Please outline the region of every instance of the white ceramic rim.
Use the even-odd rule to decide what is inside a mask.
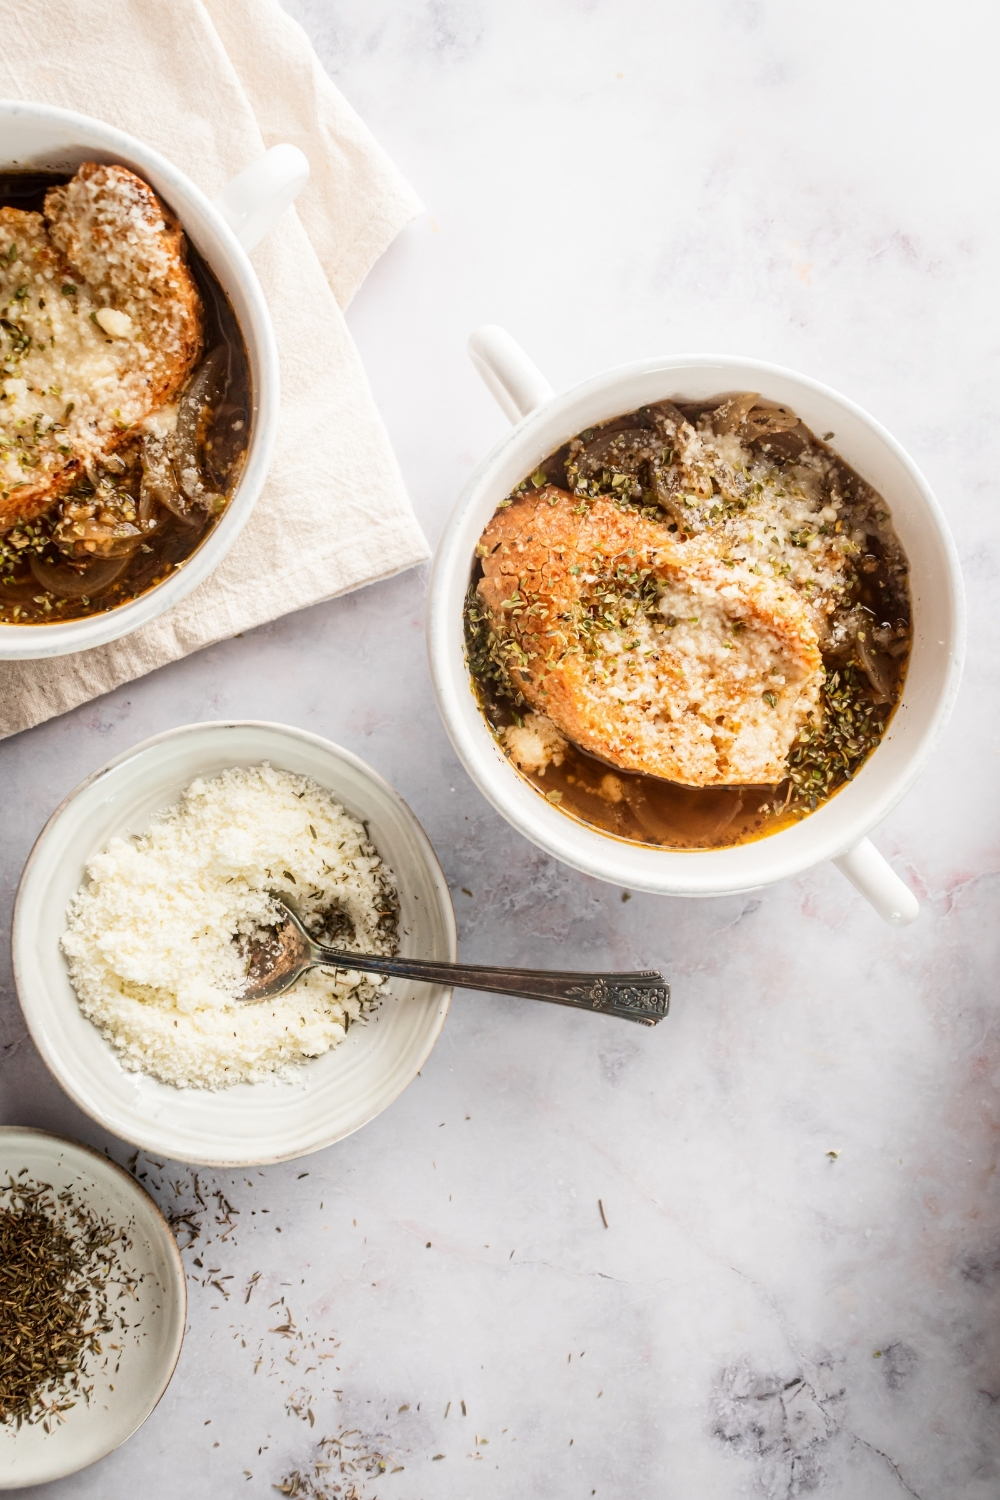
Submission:
[[[652,893],[698,897],[741,893],[778,882],[853,850],[905,795],[925,767],[953,707],[960,683],[965,650],[964,592],[956,548],[940,506],[919,469],[892,435],[860,406],[824,384],[782,366],[740,356],[695,354],[649,358],[605,371],[536,407],[504,435],[471,476],[446,524],[433,564],[428,605],[428,653],[439,711],[452,744],[475,784],[495,809],[523,835],[554,858],[598,879]],[[945,565],[941,585],[949,591],[950,648],[944,683],[931,719],[911,749],[905,768],[870,809],[845,813],[848,804],[842,792],[797,825],[759,841],[717,851],[666,851],[630,843],[598,832],[549,805],[510,764],[494,740],[473,698],[465,659],[461,605],[471,571],[475,544],[496,502],[485,504],[494,473],[518,454],[521,475],[579,429],[578,407],[596,397],[606,397],[608,418],[628,408],[609,399],[620,385],[635,377],[662,376],[664,392],[683,385],[685,375],[710,368],[733,371],[730,389],[757,388],[743,380],[752,369],[765,396],[770,382],[788,381],[841,408],[869,431],[903,468],[926,508]],[[766,871],[754,867],[754,853],[766,847]],[[886,739],[900,723],[898,709]],[[556,426],[564,436],[549,441]],[[861,784],[864,769],[850,786]],[[539,446],[543,428],[550,436]],[[837,815],[823,818],[836,805]]]
[[[5,120],[19,116],[61,126],[80,138],[64,152],[85,151],[134,167],[179,218],[185,232],[215,274],[234,307],[245,342],[251,369],[251,407],[250,442],[245,467],[225,513],[191,557],[166,580],[131,602],[109,612],[51,625],[0,625],[0,659],[42,659],[91,648],[115,640],[154,619],[189,595],[223,560],[247,522],[262,489],[273,453],[280,400],[279,360],[273,326],[260,283],[244,248],[210,199],[170,161],[135,137],[86,115],[36,103],[0,99],[0,158]],[[38,155],[54,161],[60,153],[46,150]],[[188,218],[197,217],[201,222],[193,226]]]
[[[436,893],[450,961],[457,960],[457,930],[450,890],[434,848],[415,814],[397,790],[360,757],[320,735],[272,721],[245,720],[215,720],[179,726],[150,737],[103,764],[62,799],[35,840],[22,871],[14,901],[11,925],[11,951],[15,988],[19,998],[30,989],[28,945],[22,931],[21,913],[22,899],[45,844],[53,838],[62,815],[77,798],[117,768],[158,745],[200,730],[236,728],[263,729],[313,745],[353,767],[397,806],[421,850],[427,873]],[[163,1153],[193,1165],[236,1169],[298,1159],[324,1149],[356,1132],[396,1101],[418,1074],[440,1037],[454,994],[450,986],[436,986],[440,994],[438,1009],[423,1046],[396,1092],[347,1130],[334,1130],[303,1148],[268,1154],[232,1158],[188,1153],[183,1159],[176,1156],[169,1142],[153,1128],[148,1134],[131,1126],[126,1136],[118,1123],[94,1108],[90,1098],[50,1045],[45,1029],[37,1023],[30,1006],[22,1005],[22,1013],[38,1051],[52,1075],[77,1106],[104,1129],[145,1150]]]
[[[56,1466],[25,1481],[9,1485],[0,1474],[0,1490],[20,1489],[54,1481],[81,1471],[104,1459],[130,1439],[154,1411],[165,1393],[175,1373],[185,1336],[187,1317],[187,1298],[186,1275],[179,1247],[160,1207],[147,1189],[121,1165],[85,1143],[34,1127],[9,1125],[0,1127],[0,1140],[29,1136],[53,1143],[63,1155],[67,1148],[85,1158],[93,1158],[122,1177],[136,1196],[148,1204],[161,1231],[161,1242],[166,1249],[165,1259],[171,1268],[172,1287],[178,1312],[174,1318],[174,1338],[164,1366],[162,1383],[144,1413],[129,1431],[81,1465]]]

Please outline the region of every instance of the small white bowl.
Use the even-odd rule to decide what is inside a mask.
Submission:
[[[122,1260],[137,1282],[135,1300],[129,1302],[129,1320],[135,1331],[126,1331],[108,1362],[90,1361],[94,1387],[89,1403],[81,1399],[48,1434],[41,1425],[0,1425],[0,1490],[12,1490],[57,1480],[100,1460],[124,1442],[148,1418],[171,1380],[180,1352],[186,1321],[186,1280],[181,1258],[172,1233],[152,1198],[125,1170],[84,1145],[29,1128],[0,1127],[0,1181],[26,1170],[31,1181],[50,1184],[56,1193],[67,1189],[97,1216],[126,1231],[131,1243]]]
[[[145,1074],[124,1071],[113,1048],[81,1013],[60,946],[68,900],[83,880],[86,861],[115,835],[146,830],[154,813],[176,802],[194,778],[267,761],[277,768],[312,777],[369,826],[372,839],[396,877],[400,901],[400,953],[410,957],[453,961],[458,941],[448,886],[432,847],[409,807],[381,777],[353,754],[315,735],[282,725],[239,720],[189,725],[149,739],[96,771],[64,800],[43,829],[26,863],[15,902],[12,937],[15,982],[28,1026],[45,1063],[74,1102],[102,1126],[144,1149],[198,1165],[241,1166],[292,1159],[327,1146],[357,1130],[393,1102],[414,1077],[438,1039],[450,1003],[451,989],[408,981],[390,980],[369,1023],[354,1027],[334,1050],[295,1069],[293,1082],[275,1080],[218,1091],[173,1088]]]

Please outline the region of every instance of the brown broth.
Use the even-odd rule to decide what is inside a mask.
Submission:
[[[561,793],[560,809],[585,823],[627,841],[686,850],[718,848],[751,841],[796,820],[787,810],[782,818],[772,809],[776,796],[781,803],[784,795],[772,787],[689,787],[651,776],[621,771],[570,745],[560,766],[550,765],[544,774],[527,777],[544,794]]]
[[[187,263],[203,303],[204,355],[222,345],[227,350],[227,374],[206,411],[201,446],[201,466],[204,479],[231,501],[249,442],[253,403],[250,362],[236,315],[221,284],[194,246],[186,239]],[[197,514],[194,525],[168,513],[165,524],[131,558],[126,568],[111,583],[84,599],[61,599],[43,589],[25,563],[0,581],[0,621],[6,624],[48,624],[103,613],[136,599],[164,581],[198,550],[226,510],[215,515]],[[0,171],[0,206],[41,213],[48,189],[71,180],[71,173],[40,171]],[[30,524],[42,527],[57,508],[58,502]],[[56,562],[64,561],[51,545],[44,555]]]
[[[828,687],[828,717],[843,704],[853,715],[866,716],[872,743],[816,795],[789,777],[776,786],[692,787],[613,766],[569,743],[560,764],[550,763],[541,773],[517,772],[568,816],[609,835],[633,843],[677,850],[707,850],[737,846],[770,835],[808,815],[847,783],[877,746],[899,701],[908,662],[910,611],[904,560],[898,546],[893,557],[874,534],[868,536],[865,554],[852,579],[848,603],[866,610],[876,623],[891,625],[900,638],[895,656],[880,653],[881,670],[891,679],[890,701],[881,704],[856,656],[824,653]],[[472,674],[472,685],[485,718],[498,734],[532,710],[501,687],[490,674]],[[838,478],[848,494],[873,496],[880,506],[884,504],[835,453],[799,423],[788,461],[798,456],[794,441],[833,458]],[[527,484],[552,483],[568,489],[567,445],[543,461]],[[470,661],[475,657],[475,628],[470,601],[483,568],[475,563],[465,621]],[[697,405],[677,404],[690,421],[715,408],[716,401]],[[632,427],[639,412],[608,421],[600,430]]]

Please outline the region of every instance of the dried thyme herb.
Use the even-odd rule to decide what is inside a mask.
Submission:
[[[48,546],[51,539],[42,521],[27,523],[20,520],[15,526],[0,538],[0,582],[13,582],[15,572],[32,553],[41,555]]]
[[[359,1487],[365,1478],[403,1472],[403,1466],[364,1440],[359,1429],[351,1429],[319,1440],[317,1456],[306,1470],[295,1469],[271,1487],[283,1496],[314,1500],[363,1500],[363,1492]]]
[[[526,703],[523,695],[511,676],[511,672],[528,665],[528,658],[515,638],[498,631],[478,595],[475,580],[467,593],[464,613],[467,656],[470,671],[474,679],[489,693],[509,701],[517,708]]]
[[[88,1399],[92,1388],[84,1385],[88,1355],[101,1355],[100,1334],[112,1332],[120,1321],[109,1307],[109,1289],[120,1280],[118,1250],[128,1246],[122,1231],[97,1218],[68,1192],[55,1193],[50,1185],[10,1179],[0,1191],[0,1422],[16,1424],[42,1422],[47,1432],[81,1397]]]
[[[642,616],[659,618],[658,602],[660,586],[650,567],[637,565],[634,560],[619,557],[608,559],[598,556],[591,565],[593,581],[581,592],[581,615],[576,627],[590,654],[596,651],[595,635],[609,632],[628,636]]]
[[[572,492],[581,501],[580,514],[586,510],[589,501],[599,498],[609,499],[621,511],[637,510],[646,519],[663,520],[664,514],[650,488],[644,486],[634,473],[612,466],[604,468],[586,477],[580,477],[577,464],[571,461],[566,464],[566,473]]]
[[[618,556],[610,559],[599,554],[591,561],[585,586],[572,613],[545,619],[545,624],[562,628],[545,630],[545,665],[551,667],[569,652],[584,650],[588,656],[601,655],[599,638],[609,632],[623,636],[627,647],[639,644],[631,637],[641,617],[658,617],[659,585],[650,567],[641,565],[637,559]],[[467,656],[470,672],[486,694],[507,700],[517,709],[526,703],[518,682],[519,672],[529,666],[529,658],[515,632],[515,622],[542,609],[537,600],[527,595],[520,584],[502,605],[511,628],[498,625],[482,604],[473,581],[467,594],[464,613]]]
[[[860,668],[853,665],[827,672],[821,694],[821,717],[819,723],[812,721],[800,732],[787,758],[795,803],[811,811],[853,776],[881,740],[892,705],[878,705],[873,701],[867,678]]]

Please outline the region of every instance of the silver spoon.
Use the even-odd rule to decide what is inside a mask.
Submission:
[[[282,897],[274,897],[283,914],[279,927],[261,931],[249,944],[246,979],[236,998],[243,1002],[256,1002],[281,996],[307,971],[314,967],[350,969],[550,1002],[620,1017],[650,1026],[658,1023],[669,1011],[669,988],[659,972],[647,971],[602,974],[496,968],[445,962],[371,956],[323,946],[314,940]]]

